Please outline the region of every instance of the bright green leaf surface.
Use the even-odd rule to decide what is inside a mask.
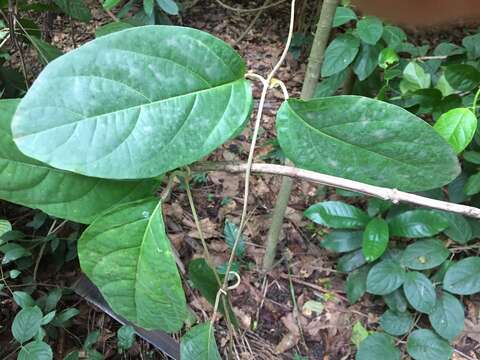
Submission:
[[[447,271],[444,278],[443,287],[445,290],[454,294],[465,295],[471,295],[480,292],[480,257],[468,257],[457,262],[450,266]]]
[[[400,360],[400,350],[394,346],[394,338],[386,334],[380,333],[373,333],[366,338],[360,345],[355,360],[370,360],[374,359],[391,360]]]
[[[15,143],[25,154],[56,167],[90,176],[121,179],[153,177],[200,159],[241,130],[250,113],[252,102],[250,83],[244,79],[245,67],[243,60],[230,46],[215,37],[194,29],[170,26],[143,26],[129,29],[96,39],[49,64],[39,76],[19,105],[12,126]]]
[[[417,209],[419,210],[413,210],[402,213],[392,218],[389,223],[390,233],[395,236],[411,238],[418,238],[434,236],[448,227],[448,222],[445,218],[442,213],[431,210]]]
[[[391,293],[400,287],[405,282],[405,270],[396,261],[390,260],[383,260],[372,267],[367,276],[367,291],[372,294],[379,295],[386,295]]]
[[[407,341],[407,350],[410,356],[415,360],[448,360],[452,357],[453,350],[448,343],[433,332],[434,331],[423,329],[412,331]]]
[[[449,111],[441,116],[434,125],[434,129],[452,146],[457,154],[463,151],[471,142],[477,128],[477,118],[470,109],[464,108],[457,108]]]
[[[318,224],[338,229],[356,229],[364,227],[369,222],[369,216],[363,211],[351,205],[337,201],[326,201],[310,206],[304,213],[306,217]]]
[[[361,40],[371,45],[375,45],[382,37],[383,33],[383,24],[381,20],[372,16],[368,16],[361,20],[357,24],[357,33]]]
[[[449,257],[450,253],[448,249],[445,246],[443,242],[437,239],[427,239],[414,242],[405,249],[401,260],[402,264],[408,268],[415,270],[424,270],[434,268],[440,265]]]
[[[180,355],[181,359],[204,360],[221,360],[215,340],[214,334],[210,322],[198,325],[197,325],[191,329],[182,337],[180,347]]]
[[[161,205],[154,197],[116,207],[94,221],[83,234],[78,242],[79,259],[83,271],[98,287],[114,311],[140,326],[149,329],[162,329],[169,332],[177,331],[182,327],[186,314],[186,304],[180,277],[177,270],[175,260],[162,218]]]
[[[399,57],[395,50],[391,48],[384,48],[380,53],[378,57],[378,62],[379,66],[385,69],[394,64],[398,62],[400,58]]]
[[[459,163],[452,148],[429,124],[402,108],[376,100],[357,96],[337,96],[306,101],[290,99],[284,103],[277,114],[276,123],[280,146],[290,160],[302,168],[381,186],[394,187],[407,191],[419,191],[438,188],[455,179],[460,171]]]
[[[433,327],[438,334],[449,341],[451,341],[463,331],[465,318],[464,313],[464,308],[458,299],[454,296],[445,292],[437,297],[436,305],[433,310],[429,315],[429,319]]]
[[[436,294],[433,285],[429,279],[423,274],[419,272],[413,271],[415,272],[408,272],[405,277],[405,281],[403,285],[404,292],[407,299],[414,309],[420,312],[428,314],[432,312],[436,302]]]
[[[389,230],[388,225],[384,219],[378,218],[373,218],[367,225],[363,235],[363,240],[362,247],[363,253],[367,261],[371,262],[379,258],[385,251],[388,245],[389,237]]]
[[[354,60],[359,51],[360,41],[352,35],[348,34],[344,34],[337,37],[330,43],[325,52],[324,60],[321,72],[322,77],[328,77],[340,72],[348,67]]]
[[[10,124],[12,117],[19,102],[18,100],[0,100],[0,198],[15,203],[33,208],[37,208],[51,215],[82,223],[89,223],[102,212],[117,204],[143,198],[154,193],[155,189],[159,187],[160,181],[155,180],[133,181],[114,181],[91,178],[52,168],[44,164],[27,157],[18,150],[11,137]]]

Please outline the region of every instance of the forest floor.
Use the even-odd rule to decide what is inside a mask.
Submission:
[[[359,321],[369,330],[377,329],[379,317],[386,306],[376,298],[366,295],[355,305],[349,305],[344,293],[345,276],[335,271],[335,255],[319,247],[324,232],[310,224],[302,215],[303,210],[319,200],[340,198],[333,189],[319,187],[304,181],[296,181],[282,230],[277,263],[273,271],[265,275],[261,270],[265,250],[264,243],[281,178],[267,175],[255,176],[251,178],[252,188],[249,203],[249,219],[245,232],[247,238],[245,255],[240,273],[242,283],[230,293],[234,311],[242,325],[244,336],[250,347],[238,348],[242,359],[266,359],[294,359],[297,353],[311,359],[337,360],[354,358],[355,346],[351,340],[353,325]],[[202,2],[186,11],[180,19],[171,19],[175,23],[207,31],[233,45],[246,60],[248,69],[264,76],[272,69],[283,49],[287,35],[289,7],[285,4],[264,12],[252,28],[239,43],[235,42],[247,27],[255,14],[236,13],[222,7],[212,0]],[[192,189],[196,206],[215,264],[220,265],[228,261],[229,249],[223,237],[223,226],[226,220],[238,224],[241,214],[244,180],[243,176],[212,171],[205,176],[198,176]],[[117,355],[115,333],[120,324],[74,293],[63,298],[63,306],[76,306],[81,312],[73,321],[73,326],[62,332],[56,343],[51,343],[57,358],[62,359],[72,348],[79,348],[89,332],[100,329],[101,335],[95,347],[108,359],[122,358],[143,359],[164,357],[145,342],[139,340],[125,356]],[[203,256],[186,194],[178,183],[173,189],[170,200],[165,206],[166,223],[169,236],[186,269],[191,259]],[[59,16],[55,18],[52,39],[54,44],[63,50],[68,51],[94,38],[95,28],[112,20],[98,7],[93,11],[94,21],[87,25]],[[480,359],[480,333],[477,322],[480,305],[480,298],[473,297],[466,302],[468,316],[467,329],[454,343],[457,352],[454,359]],[[268,97],[255,156],[256,161],[276,161],[271,142],[275,132],[274,122],[275,114],[283,99],[281,91],[272,90]],[[57,272],[52,260],[45,256],[40,263],[37,279],[40,292],[56,285],[70,287],[81,273],[76,259]],[[291,54],[276,76],[286,84],[291,96],[299,96],[305,71],[306,58],[303,52],[297,61]],[[209,160],[246,161],[250,144],[251,125],[240,136],[229,142],[211,156]],[[11,220],[15,227],[23,227],[33,219],[34,212],[2,202],[0,215]],[[428,42],[434,45],[443,40],[455,41],[462,38],[462,28],[449,29],[447,34],[434,31],[411,34],[417,43]],[[187,285],[186,290],[190,305],[200,319],[207,320],[212,311],[212,306]],[[17,310],[15,303],[2,297],[0,323],[8,324]],[[28,49],[26,55],[29,72],[33,79],[41,68],[33,51]],[[219,346],[224,347],[227,340],[225,323],[220,319],[216,328]],[[321,302],[324,308],[318,313],[304,309],[303,305],[310,300]],[[8,347],[8,332],[0,335],[1,348]],[[76,227],[67,223],[62,231],[67,237]],[[260,84],[254,83],[254,95],[257,100],[261,92]],[[258,3],[254,1],[243,1],[243,7],[254,7]],[[343,199],[361,206],[365,200]],[[305,13],[307,25],[312,14],[307,7]],[[13,347],[7,358],[15,358]]]

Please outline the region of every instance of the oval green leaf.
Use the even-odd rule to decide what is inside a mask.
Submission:
[[[38,306],[24,308],[17,313],[13,321],[11,329],[13,337],[21,344],[22,344],[31,339],[37,334],[40,329],[43,316],[42,312]]]
[[[464,108],[456,108],[458,109],[453,109],[443,114],[437,121],[434,126],[434,128],[453,148],[457,154],[461,153],[470,143],[472,140],[477,128],[477,118],[470,109]]]
[[[348,301],[352,304],[356,303],[366,292],[366,283],[369,267],[367,266],[363,266],[348,274],[345,284],[345,289]]]
[[[473,231],[472,227],[465,217],[459,214],[449,213],[447,212],[443,214],[449,223],[449,226],[444,232],[449,238],[456,242],[461,244],[465,244],[474,238]]]
[[[376,332],[370,335],[364,340],[360,344],[358,351],[356,355],[356,360],[370,360],[374,359],[391,360],[400,360],[400,350],[394,346],[394,338],[386,334]]]
[[[333,27],[338,27],[345,24],[350,21],[355,19],[356,21],[357,17],[355,13],[351,8],[343,6],[338,6],[340,7],[337,7],[333,21]]]
[[[363,240],[362,247],[363,253],[367,261],[371,262],[379,258],[385,251],[388,245],[389,239],[389,230],[388,225],[384,219],[378,218],[373,218],[367,225],[365,230],[363,234]]]
[[[416,310],[420,312],[428,314],[432,312],[434,308],[436,301],[436,295],[435,290],[431,281],[423,274],[419,272],[408,272],[405,277],[405,281],[403,285],[404,292],[407,299],[411,306]]]
[[[304,213],[307,218],[318,224],[337,229],[357,229],[362,228],[369,222],[369,216],[364,211],[353,206],[339,201],[326,201],[310,206]]]
[[[144,198],[153,194],[160,184],[160,180],[151,179],[138,181],[114,181],[88,177],[61,170],[56,169],[27,157],[19,151],[12,139],[10,127],[11,120],[20,100],[0,100],[0,198],[18,204],[39,209],[50,215],[82,223],[90,223],[101,213],[115,205]]]
[[[374,45],[382,38],[383,32],[383,24],[381,20],[376,17],[372,16],[368,16],[358,22],[356,29],[357,33],[361,40],[370,45]]]
[[[114,311],[136,324],[147,329],[161,329],[168,332],[174,332],[180,329],[186,316],[186,300],[170,243],[165,232],[160,203],[154,197],[116,207],[95,220],[84,232],[78,242],[78,253],[82,270],[98,287]]]
[[[407,352],[414,360],[449,360],[453,354],[453,350],[448,343],[448,342],[442,339],[431,330],[420,329],[412,332],[407,341]]]
[[[18,355],[17,360],[49,360],[53,359],[53,353],[51,347],[46,343],[42,341],[33,341],[23,346]]]
[[[321,246],[326,249],[339,253],[352,251],[358,249],[362,247],[362,231],[333,231],[324,237],[324,238],[321,242]]]
[[[354,60],[359,51],[360,43],[359,39],[349,34],[344,34],[335,38],[326,49],[321,72],[322,77],[328,77],[338,73],[347,68]]]
[[[455,89],[461,91],[471,91],[480,84],[480,72],[474,67],[470,65],[466,64],[454,64],[446,67],[445,74],[446,79],[449,84]]]
[[[215,337],[210,323],[206,323],[197,325],[191,329],[182,337],[180,347],[180,358],[182,359],[221,360],[215,340]]]
[[[249,115],[252,105],[252,97],[249,82],[244,79],[245,64],[238,54],[226,43],[206,33],[193,29],[170,26],[142,26],[114,33],[94,40],[49,64],[39,76],[19,105],[12,124],[13,137],[20,150],[27,155],[55,167],[89,176],[120,179],[154,177],[202,158],[241,130]]]
[[[452,148],[424,121],[400,107],[372,99],[356,96],[337,96],[306,101],[290,99],[283,104],[277,114],[276,124],[280,146],[290,160],[302,168],[380,186],[393,187],[406,191],[422,191],[441,187],[455,179],[460,171],[458,160]]]
[[[412,315],[408,312],[395,312],[391,310],[387,310],[381,317],[379,322],[382,328],[388,333],[395,336],[400,336],[406,334],[410,329],[413,323],[413,319]]]
[[[402,256],[401,263],[406,267],[415,270],[423,270],[435,268],[443,263],[450,255],[450,251],[445,246],[443,242],[437,239],[427,239],[425,240],[417,241],[407,246]]]
[[[367,277],[367,291],[372,294],[379,295],[386,295],[391,293],[400,287],[405,282],[405,271],[398,262],[391,260],[383,260],[372,267]]]
[[[448,227],[448,222],[440,212],[429,210],[420,209],[418,210],[413,210],[401,213],[390,220],[389,225],[391,235],[410,238],[418,238],[434,236]]]
[[[366,263],[366,260],[361,249],[344,255],[338,259],[337,266],[337,271],[348,273],[362,266]]]
[[[450,266],[447,271],[444,278],[443,287],[445,290],[451,293],[461,295],[471,295],[480,292],[480,257],[468,257],[457,262]]]
[[[429,315],[429,319],[432,326],[438,334],[449,341],[451,341],[463,331],[465,318],[464,313],[464,308],[458,299],[454,296],[445,292],[438,297],[437,296],[437,301],[433,310]]]

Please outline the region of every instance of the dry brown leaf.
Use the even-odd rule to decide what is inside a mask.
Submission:
[[[202,230],[205,239],[215,238],[220,236],[220,235],[217,230],[217,224],[213,222],[210,218],[207,218],[200,220],[200,226]],[[197,229],[195,228],[188,233],[189,236],[193,238],[200,239],[200,235]]]

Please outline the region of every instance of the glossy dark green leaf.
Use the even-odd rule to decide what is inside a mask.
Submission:
[[[353,65],[353,69],[359,80],[362,81],[369,77],[373,73],[376,68],[378,63],[378,59],[382,48],[379,44],[375,45],[371,45],[362,43],[359,53]]]
[[[403,285],[404,292],[407,299],[411,306],[417,311],[428,314],[433,311],[436,301],[436,294],[432,282],[422,273],[414,271],[415,272],[408,272],[405,277],[405,281]]]
[[[413,323],[413,319],[412,315],[408,312],[395,312],[391,310],[387,310],[381,317],[379,322],[381,327],[388,333],[395,336],[400,336],[406,334],[409,330]]]
[[[468,91],[472,90],[480,84],[480,71],[474,67],[470,65],[464,64],[454,64],[446,67],[445,75],[446,79],[451,86],[455,89],[461,91]]]
[[[389,230],[388,223],[384,220],[380,218],[373,218],[367,225],[363,235],[363,240],[362,247],[363,253],[367,261],[371,262],[377,259],[382,256],[386,249],[388,245],[389,237]]]
[[[182,337],[180,345],[180,355],[181,359],[216,360],[221,360],[215,340],[213,329],[210,322],[201,324],[195,326],[191,329]]]
[[[153,194],[160,184],[160,180],[151,179],[140,181],[113,181],[87,177],[52,168],[44,164],[27,157],[18,150],[11,137],[10,124],[19,100],[0,100],[0,198],[18,204],[39,209],[50,215],[82,223],[90,223],[101,213],[118,204],[144,198]]]
[[[415,360],[450,360],[453,353],[453,350],[448,343],[448,342],[442,339],[431,330],[423,329],[412,331],[407,341],[407,353]]]
[[[337,229],[358,229],[363,227],[369,222],[369,216],[364,211],[353,206],[339,201],[326,201],[310,206],[304,213],[306,217],[318,224]]]
[[[329,250],[340,253],[352,251],[361,248],[362,244],[362,231],[333,231],[325,236],[321,242],[321,246]]]
[[[171,26],[144,26],[129,29],[96,39],[50,63],[39,76],[19,105],[12,124],[13,137],[20,150],[29,156],[58,168],[90,176],[119,179],[152,177],[201,159],[242,129],[250,113],[252,105],[251,86],[245,79],[245,64],[238,54],[226,43],[206,33],[194,29]]]
[[[465,318],[464,313],[464,308],[458,299],[454,296],[446,292],[441,293],[437,298],[436,304],[433,310],[429,315],[430,322],[435,331],[441,336],[449,341],[451,341],[463,331]]]
[[[408,304],[402,289],[400,288],[389,294],[383,296],[383,298],[386,304],[389,308],[390,309],[395,312],[404,312],[407,310]]]
[[[405,270],[401,267],[399,263],[393,260],[383,260],[372,267],[369,272],[367,278],[367,291],[372,294],[379,295],[386,295],[391,293],[400,287],[405,282]]]
[[[368,16],[358,21],[356,29],[357,30],[357,34],[360,38],[364,42],[371,45],[375,45],[382,37],[383,33],[383,24],[381,20],[376,17],[372,16]]]
[[[34,306],[24,308],[16,314],[11,327],[12,334],[16,341],[22,344],[31,339],[35,336],[40,329],[43,315],[39,307]]]
[[[461,295],[471,295],[480,292],[480,257],[468,257],[457,262],[450,266],[447,271],[444,278],[443,287],[445,290],[451,293]]]
[[[472,228],[470,224],[465,217],[459,214],[449,213],[445,213],[444,216],[449,221],[449,226],[444,232],[448,237],[456,242],[461,244],[465,244],[473,239],[473,232]]]
[[[355,13],[351,8],[343,6],[338,6],[340,7],[337,7],[333,21],[333,27],[338,27],[347,23],[353,20],[354,20],[358,19]]]
[[[339,258],[337,264],[337,269],[338,271],[347,273],[359,268],[365,264],[366,260],[361,249],[353,252],[346,254]]]
[[[476,173],[468,178],[464,186],[464,191],[467,196],[471,196],[476,194],[480,192],[480,173]]]
[[[21,348],[20,352],[18,354],[17,360],[49,360],[53,359],[53,353],[51,347],[46,343],[42,341],[32,341]]]
[[[360,43],[359,39],[349,34],[344,34],[335,38],[326,49],[321,72],[322,77],[328,77],[338,73],[347,68],[354,60],[359,51]]]
[[[178,15],[179,13],[179,8],[175,0],[156,0],[160,8],[168,14],[171,15]]]
[[[453,109],[442,115],[435,123],[434,128],[454,149],[457,154],[462,152],[471,142],[475,134],[477,127],[477,118],[470,109],[464,108],[456,108],[458,109]]]
[[[87,228],[78,241],[78,254],[82,270],[97,286],[113,310],[137,325],[147,329],[160,329],[170,332],[178,331],[182,327],[186,314],[186,301],[170,242],[166,235],[162,214],[161,205],[155,197],[115,207],[97,219]]]
[[[448,222],[441,212],[430,210],[418,209],[404,212],[392,218],[389,222],[389,227],[391,235],[395,236],[413,238],[418,238],[434,236],[448,227]]]
[[[384,27],[383,34],[383,38],[389,47],[395,49],[402,43],[407,40],[407,37],[404,31],[400,28],[395,26],[390,26],[388,25]]]
[[[391,360],[400,360],[400,350],[395,347],[394,338],[386,334],[376,332],[368,336],[365,340],[361,342],[355,359],[358,360],[370,360],[374,359]]]
[[[448,249],[445,246],[443,242],[437,239],[428,239],[415,242],[406,247],[401,260],[402,264],[408,268],[415,270],[424,270],[434,268],[440,265],[449,257],[450,253]]]
[[[366,281],[369,269],[369,266],[363,266],[350,273],[347,277],[345,284],[345,289],[348,301],[352,304],[356,303],[366,292]]]
[[[280,145],[288,158],[301,168],[368,183],[374,185],[392,187],[407,191],[419,191],[438,188],[454,180],[461,171],[454,150],[424,121],[400,107],[372,99],[356,96],[337,96],[306,101],[290,99],[283,104],[277,114],[277,130]],[[413,142],[412,134],[416,134]]]
[[[91,19],[91,14],[89,9],[86,3],[82,0],[54,0],[55,4],[64,12],[68,15],[77,20],[84,22],[89,22]]]

